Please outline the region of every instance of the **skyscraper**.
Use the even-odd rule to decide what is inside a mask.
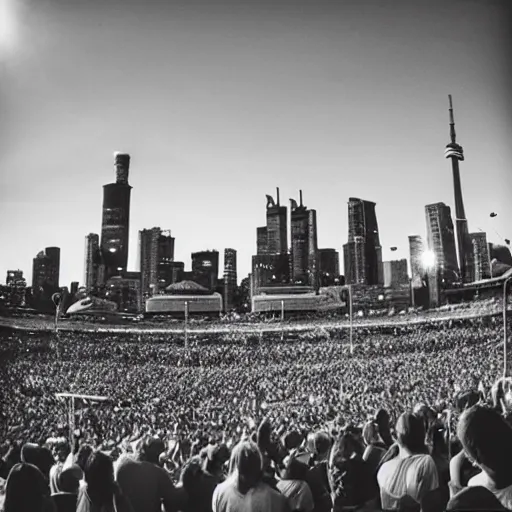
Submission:
[[[100,268],[102,261],[99,243],[99,234],[91,233],[85,237],[85,247],[84,282],[87,293],[97,288],[98,284],[102,284],[100,277],[105,277],[100,275]]]
[[[234,305],[234,298],[237,285],[237,254],[236,249],[226,248],[224,252],[224,272],[223,276],[224,286],[224,307],[226,311],[233,309]]]
[[[407,259],[397,260],[387,261],[383,262],[384,286],[387,287],[393,288],[408,284]]]
[[[101,251],[105,267],[105,279],[121,274],[127,269],[128,257],[130,204],[131,188],[128,182],[130,155],[115,153],[116,182],[104,186],[101,243]]]
[[[158,227],[140,231],[139,236],[141,287],[143,297],[148,297],[172,284],[173,278],[173,269],[172,264],[174,260],[174,240],[169,230],[163,231]]]
[[[490,253],[485,232],[477,232],[468,234],[472,247],[472,271],[473,269],[472,281],[477,281],[489,278],[491,273],[490,264]]]
[[[334,248],[324,248],[318,250],[319,268],[319,274],[320,286],[333,286],[340,273],[339,268],[339,254]]]
[[[377,285],[383,283],[382,249],[380,243],[375,209],[376,203],[356,198],[349,198],[348,206],[349,222],[349,236],[348,243],[344,245],[345,276],[347,284],[358,284]]]
[[[21,270],[7,270],[6,284],[8,296],[8,304],[12,306],[23,306],[25,303],[26,281]]]
[[[283,206],[280,206],[279,189],[278,187],[277,190],[276,203],[270,195],[267,195],[267,208],[266,212],[267,226],[267,248],[268,254],[283,254],[288,252],[287,239],[287,208]]]
[[[436,203],[425,206],[427,229],[427,240],[429,249],[435,254],[435,267],[441,283],[444,282],[451,283],[459,280],[455,243],[454,231],[450,207],[442,203]]]
[[[46,291],[50,294],[59,289],[60,254],[60,248],[56,247],[50,247],[45,249],[45,251],[40,251],[33,260],[33,270],[32,285],[33,293],[36,294]]]
[[[415,235],[409,235],[409,242],[410,264],[411,269],[412,288],[421,288],[423,285],[423,278],[425,271],[423,267],[422,259],[425,248],[424,241],[421,236]]]
[[[218,251],[202,251],[200,252],[192,253],[192,271],[193,281],[211,291],[215,290],[217,286],[219,267],[219,255]]]
[[[300,190],[300,203],[298,206],[296,201],[291,198],[291,248],[290,252],[291,266],[291,278],[293,283],[317,287],[318,281],[318,258],[317,237],[316,210],[309,210],[303,205],[302,194]]]
[[[264,226],[262,227],[258,227],[257,230],[257,254],[260,255],[267,254],[268,252],[268,239],[267,228],[268,227]]]
[[[472,278],[471,259],[472,248],[468,233],[468,226],[464,208],[461,185],[459,162],[464,160],[463,149],[456,141],[455,125],[454,120],[451,94],[449,96],[450,133],[451,141],[446,147],[445,157],[451,159],[454,188],[457,239],[458,259],[461,279],[465,282],[470,282]]]

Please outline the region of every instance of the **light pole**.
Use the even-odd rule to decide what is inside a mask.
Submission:
[[[55,333],[58,334],[58,323],[60,312],[60,307],[62,303],[62,294],[57,292],[52,295],[52,302],[54,303],[55,307],[55,324],[54,322]]]
[[[284,339],[284,300],[281,300],[281,341],[285,340]]]
[[[505,279],[503,286],[503,313],[504,335],[504,344],[503,348],[504,352],[504,364],[503,377],[505,378],[507,375],[507,324],[508,288],[509,283],[512,279],[512,276]]]

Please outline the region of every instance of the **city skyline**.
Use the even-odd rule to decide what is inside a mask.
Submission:
[[[461,167],[462,190],[470,232],[487,231],[489,242],[503,243],[495,232],[511,239],[507,221],[512,215],[506,192],[512,189],[510,136],[510,64],[505,2],[398,2],[384,8],[377,2],[360,2],[370,10],[349,3],[247,3],[246,11],[227,1],[210,7],[191,2],[123,4],[124,16],[117,16],[120,5],[88,1],[69,6],[58,0],[41,3],[25,0],[11,10],[16,36],[7,47],[0,46],[2,85],[0,93],[0,237],[11,242],[0,250],[0,274],[19,267],[30,284],[32,259],[43,247],[61,247],[61,284],[83,280],[84,236],[101,231],[101,187],[112,180],[112,153],[117,150],[131,154],[131,198],[129,270],[137,270],[137,232],[157,226],[171,230],[176,239],[176,258],[190,268],[190,254],[205,249],[237,249],[239,280],[249,274],[252,254],[256,254],[255,227],[263,225],[264,196],[280,186],[282,198],[295,197],[301,188],[317,213],[319,247],[334,247],[341,255],[348,224],[346,202],[352,196],[376,202],[383,261],[408,257],[408,234],[425,236],[424,205],[443,201],[454,210],[450,163],[442,155],[449,138],[447,95],[453,94],[458,140],[467,156]]]

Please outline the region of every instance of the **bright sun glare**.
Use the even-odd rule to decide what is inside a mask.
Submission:
[[[424,268],[428,269],[432,268],[435,264],[436,259],[435,254],[434,252],[430,250],[426,250],[422,255],[422,263],[424,267]]]

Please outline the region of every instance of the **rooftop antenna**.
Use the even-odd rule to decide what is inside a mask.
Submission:
[[[303,205],[303,201],[302,190],[299,190],[300,202],[300,207],[304,206]]]
[[[456,138],[455,125],[453,111],[452,99],[452,95],[450,93],[449,98],[449,105],[450,125],[450,132],[451,142],[454,143],[456,142]]]
[[[281,205],[280,204],[279,188],[279,187],[276,188],[277,194],[276,198],[277,206]]]

